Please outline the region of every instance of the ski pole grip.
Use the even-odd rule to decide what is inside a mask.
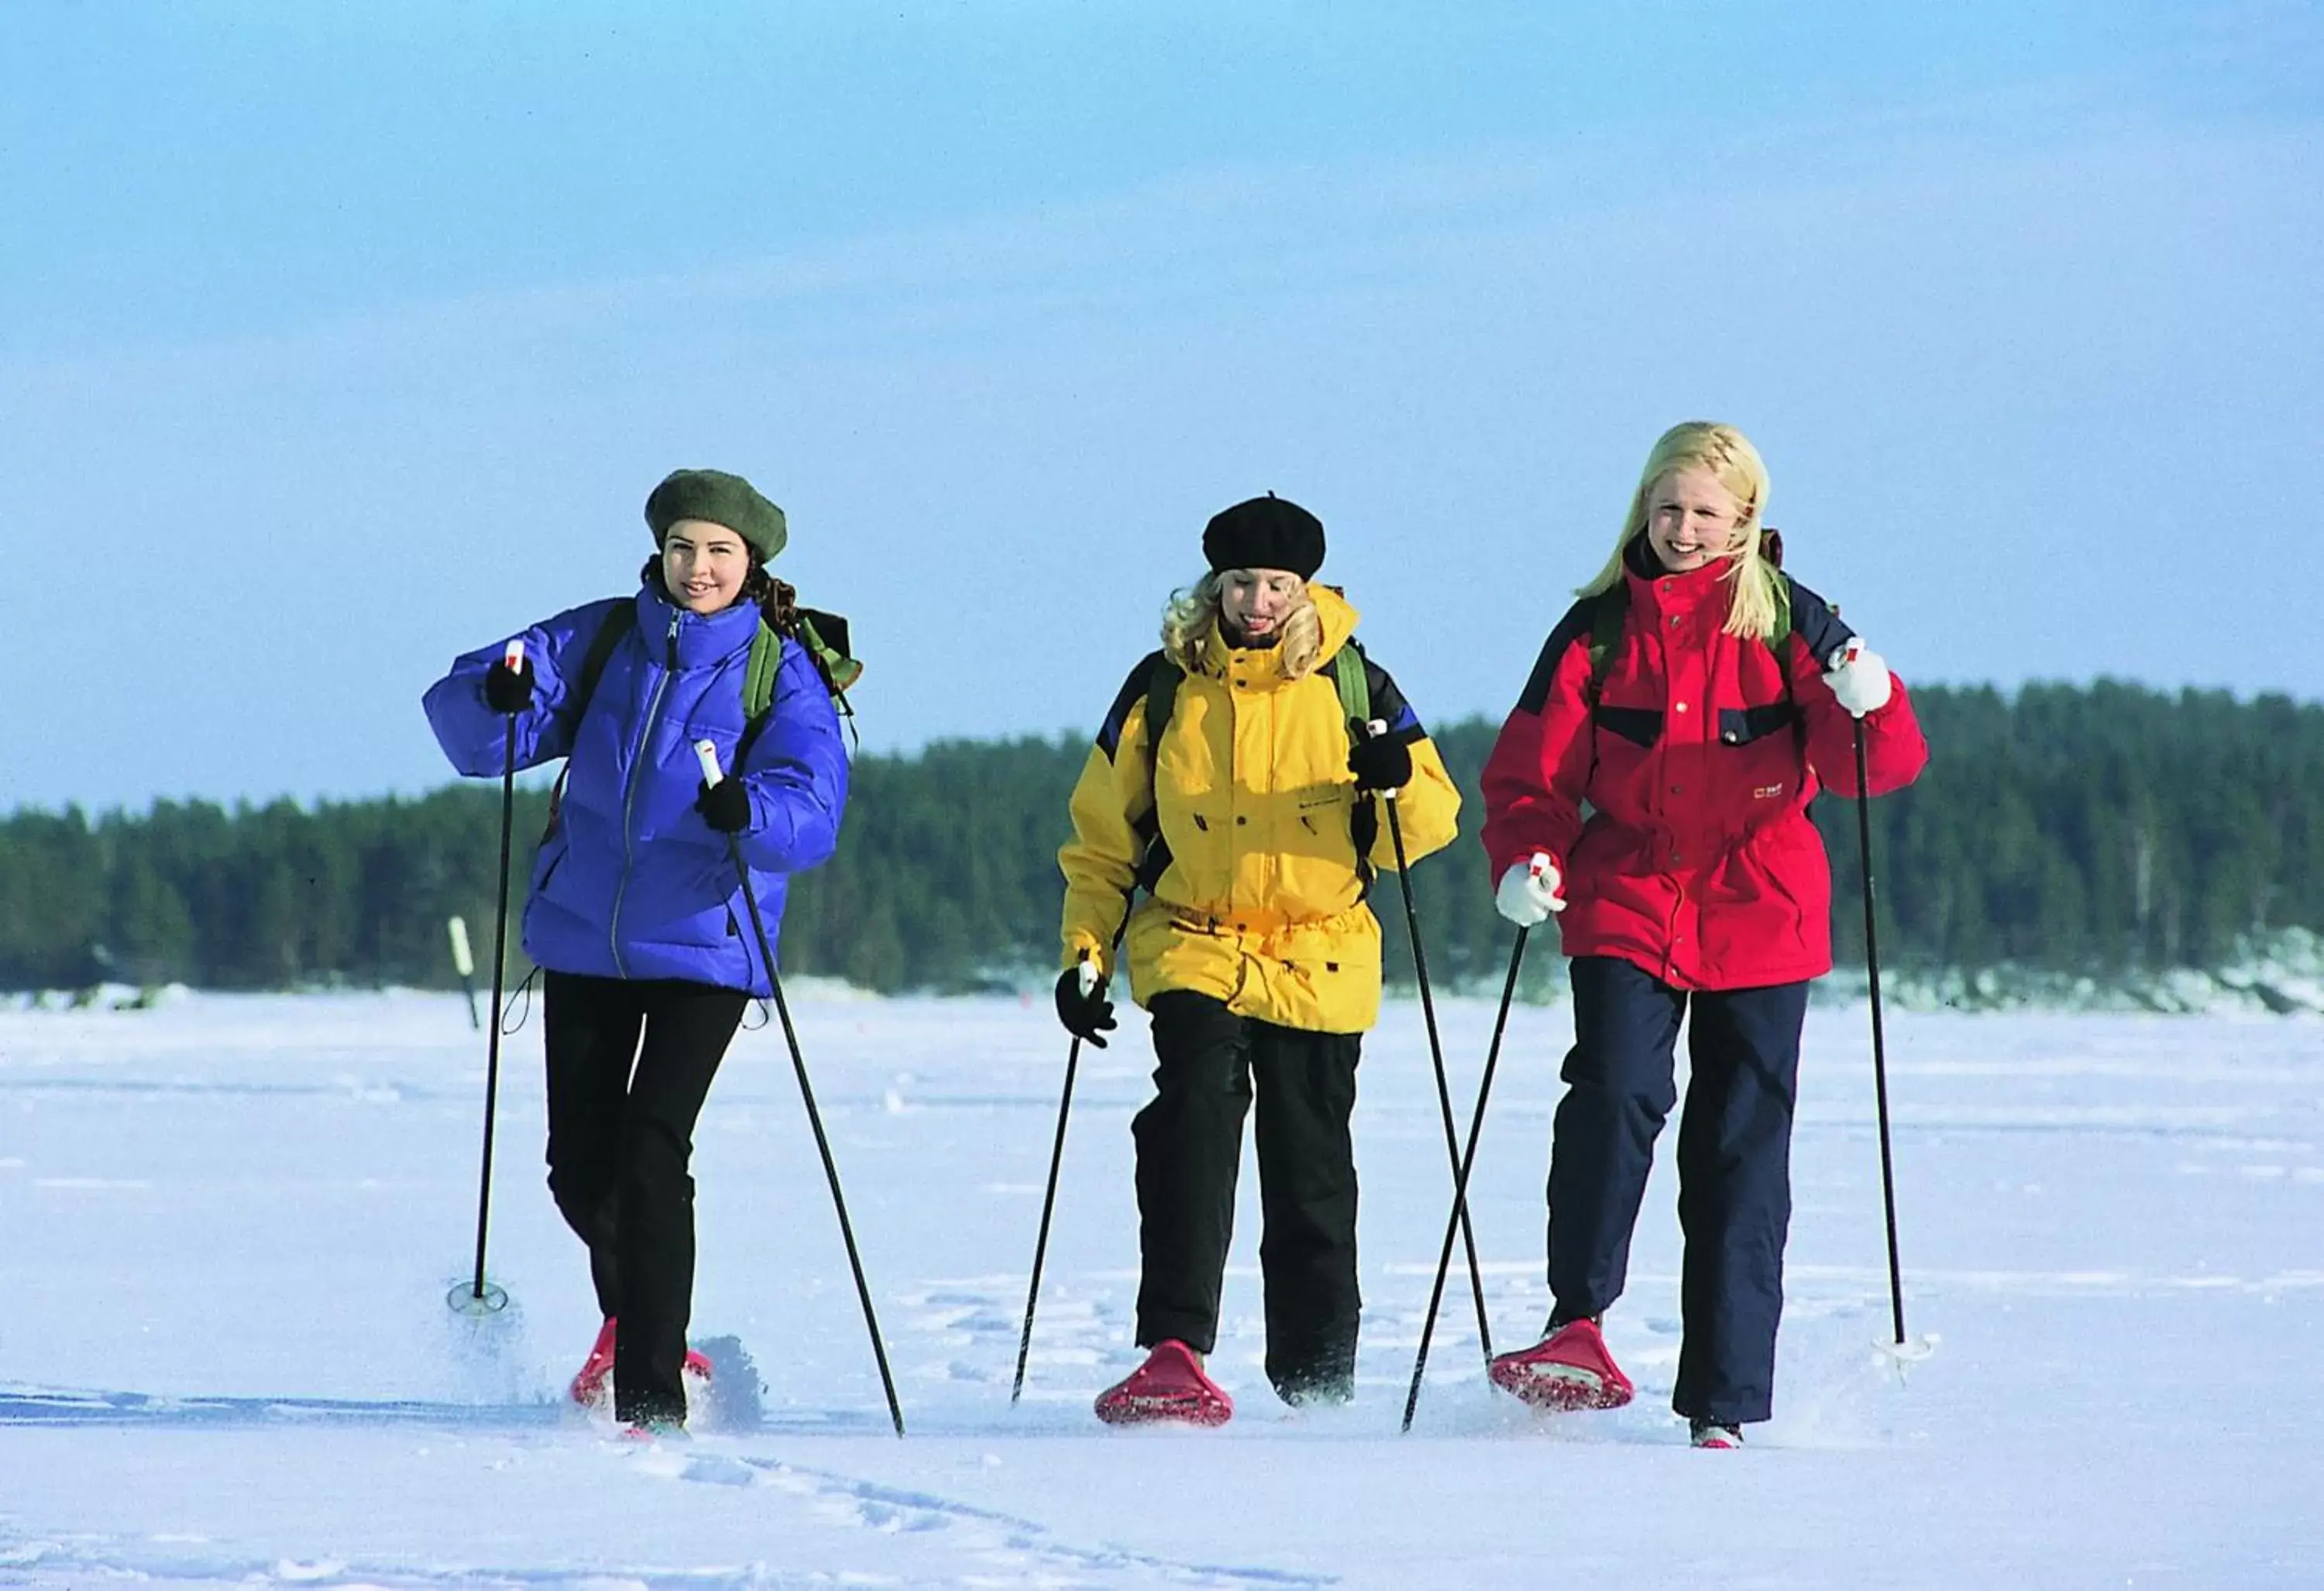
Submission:
[[[1386,721],[1373,719],[1364,725],[1365,740],[1377,740],[1385,736],[1389,730]],[[1394,789],[1389,789],[1378,792],[1382,799],[1391,801],[1396,800],[1400,791]]]
[[[717,750],[714,742],[706,738],[695,742],[694,749],[706,784],[714,786],[720,783],[724,777],[718,762]]]
[[[511,673],[521,673],[524,667],[525,657],[524,643],[522,638],[513,638],[505,644],[503,662]]]
[[[1863,649],[1863,643],[1860,637],[1853,636],[1832,652],[1827,665],[1827,672],[1835,672],[1855,662]]]
[[[462,916],[455,915],[448,919],[448,929],[452,956],[456,974],[464,979],[473,977],[475,970],[473,954],[465,920]]]

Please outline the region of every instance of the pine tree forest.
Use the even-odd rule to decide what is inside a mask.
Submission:
[[[2211,965],[2255,937],[2292,926],[2324,931],[2324,705],[2101,683],[2092,687],[1924,688],[1914,694],[1933,754],[1921,782],[1872,807],[1883,966],[1972,969],[2005,964],[2093,974]],[[108,982],[238,989],[455,983],[446,922],[464,917],[481,961],[490,955],[501,801],[496,783],[477,780],[412,798],[235,806],[161,801],[143,814],[21,811],[0,822],[0,989],[72,989]],[[840,850],[830,865],[795,879],[781,953],[786,969],[886,990],[1019,987],[1053,963],[1061,884],[1055,860],[1086,739],[938,742],[914,755],[860,758]],[[1498,725],[1474,719],[1437,728],[1438,743],[1468,796],[1462,842],[1415,867],[1414,897],[1434,976],[1455,987],[1497,987],[1510,938],[1493,909],[1477,827],[1476,778]],[[1856,806],[1827,796],[1815,808],[1834,867],[1834,944],[1844,965],[1864,957]],[[1412,964],[1396,882],[1383,877],[1372,898],[1387,935],[1389,977],[1409,982]],[[547,809],[544,792],[524,787],[517,799],[515,899]]]

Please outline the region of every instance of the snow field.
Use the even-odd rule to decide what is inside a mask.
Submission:
[[[2324,1024],[2307,1018],[1891,1015],[1888,1041],[1909,1329],[1941,1340],[1904,1378],[1876,1351],[1890,1317],[1867,1026],[1861,1007],[1810,1015],[1776,1416],[1740,1455],[1694,1454],[1666,1405],[1675,1362],[1678,1248],[1669,1130],[1609,1340],[1641,1390],[1626,1411],[1545,1421],[1489,1391],[1458,1250],[1415,1432],[1397,1434],[1451,1187],[1418,1007],[1393,1003],[1367,1049],[1357,1121],[1367,1312],[1355,1405],[1292,1414],[1263,1381],[1255,1179],[1248,1172],[1214,1374],[1238,1398],[1238,1420],[1218,1433],[1103,1430],[1088,1400],[1130,1366],[1137,1261],[1128,1119],[1146,1097],[1150,1055],[1134,1012],[1107,1051],[1084,1050],[1024,1402],[1008,1401],[1066,1044],[1042,1001],[832,999],[802,991],[794,1006],[912,1434],[895,1439],[779,1029],[746,1032],[714,1090],[696,1145],[701,1255],[694,1334],[720,1364],[717,1394],[687,1442],[624,1441],[558,1401],[595,1328],[584,1264],[542,1187],[539,1017],[504,1044],[489,1266],[515,1307],[479,1326],[443,1306],[472,1261],[484,1051],[458,999],[416,994],[179,998],[150,1011],[0,1011],[0,1586],[2283,1586],[2324,1585]],[[1567,1012],[1523,1007],[1513,1015],[1472,1194],[1495,1347],[1528,1341],[1544,1317],[1542,1187]],[[1489,1004],[1450,1000],[1439,1008],[1463,1130],[1493,1016]]]

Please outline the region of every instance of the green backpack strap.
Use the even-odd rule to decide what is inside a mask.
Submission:
[[[1332,663],[1337,692],[1342,704],[1343,724],[1368,727],[1371,720],[1371,699],[1368,672],[1360,648],[1351,638],[1333,656]],[[1351,740],[1355,731],[1351,728]]]
[[[1332,666],[1342,718],[1351,747],[1360,735],[1368,734],[1372,717],[1370,686],[1367,664],[1359,644],[1351,638],[1333,656]],[[1370,858],[1379,829],[1380,811],[1378,800],[1358,797],[1350,807],[1351,835],[1356,868],[1364,895],[1368,896],[1376,872]]]
[[[853,710],[844,693],[861,677],[863,665],[848,652],[846,620],[836,615],[800,608],[798,643],[807,648],[828,686],[834,705],[854,736]],[[770,717],[786,639],[761,617],[746,659],[742,694],[744,726],[733,759],[739,769]]]

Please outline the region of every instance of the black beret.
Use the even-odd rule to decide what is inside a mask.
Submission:
[[[761,563],[772,559],[787,543],[787,523],[782,510],[740,476],[715,470],[693,469],[674,471],[655,488],[646,501],[644,516],[658,545],[663,542],[670,527],[681,520],[697,520],[723,525],[742,536]]]
[[[1271,493],[1229,507],[1209,520],[1203,539],[1204,553],[1213,572],[1237,568],[1282,569],[1312,579],[1323,560],[1325,547],[1323,524],[1311,511]]]

